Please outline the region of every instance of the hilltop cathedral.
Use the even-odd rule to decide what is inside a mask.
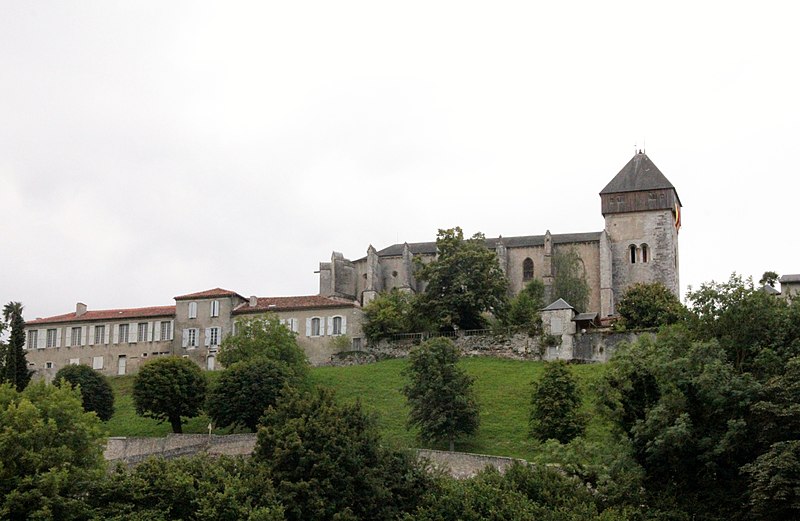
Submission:
[[[533,278],[542,280],[546,289],[554,282],[552,255],[562,249],[574,249],[580,257],[583,271],[589,290],[587,312],[596,312],[601,318],[614,315],[617,303],[626,289],[636,282],[660,282],[679,296],[679,269],[678,236],[681,206],[677,191],[645,153],[639,151],[601,191],[601,211],[605,219],[605,229],[597,232],[534,235],[514,237],[486,238],[486,246],[495,251],[502,268],[508,278],[511,291],[516,294]],[[436,257],[436,242],[396,244],[378,251],[370,244],[366,257],[353,261],[344,258],[341,253],[333,252],[330,262],[319,263],[320,295],[355,300],[364,306],[380,292],[394,288],[414,292],[423,290],[415,279],[413,257]]]
[[[73,312],[26,322],[26,347],[29,364],[38,376],[50,379],[63,365],[84,364],[107,374],[135,373],[144,362],[159,356],[183,356],[212,371],[221,340],[236,330],[237,319],[272,314],[297,335],[297,340],[313,364],[326,363],[338,350],[362,348],[361,307],[382,291],[394,288],[415,292],[422,289],[414,277],[413,257],[436,257],[436,242],[395,244],[379,251],[370,246],[365,257],[351,262],[335,251],[330,261],[319,264],[320,295],[285,297],[245,297],[236,292],[219,288],[174,297],[175,305],[91,311],[84,303],[78,302]],[[678,296],[679,290],[678,236],[681,205],[676,190],[645,153],[638,152],[600,193],[605,230],[570,234],[552,234],[486,239],[487,248],[493,249],[514,293],[519,292],[530,279],[541,279],[547,289],[553,282],[553,255],[564,249],[574,249],[580,257],[584,276],[590,290],[586,314],[601,318],[614,315],[616,304],[628,286],[638,282],[661,282]],[[570,321],[572,307],[560,300],[547,308],[552,311],[571,310],[564,319]]]

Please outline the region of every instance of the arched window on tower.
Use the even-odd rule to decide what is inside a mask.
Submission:
[[[637,259],[637,249],[636,245],[632,244],[629,247],[629,256],[631,264],[635,264]]]
[[[641,245],[641,259],[643,263],[645,263],[649,262],[651,255],[651,253],[648,245],[644,243],[642,244]]]
[[[525,258],[523,262],[523,282],[531,281],[534,277],[534,264],[531,258]]]

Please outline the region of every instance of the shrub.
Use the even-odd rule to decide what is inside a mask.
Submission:
[[[83,365],[69,365],[60,369],[55,375],[54,382],[66,382],[75,387],[80,387],[83,409],[87,412],[95,412],[102,421],[107,421],[112,417],[114,410],[114,398],[113,391],[106,377],[90,367]]]

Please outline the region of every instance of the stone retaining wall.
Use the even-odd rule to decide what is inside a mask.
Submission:
[[[525,460],[504,457],[456,452],[422,449],[416,449],[417,457],[428,459],[434,467],[442,470],[452,476],[458,479],[471,478],[487,467],[493,467],[502,473],[515,462],[527,464]]]

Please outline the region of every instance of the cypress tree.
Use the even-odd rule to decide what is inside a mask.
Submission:
[[[10,324],[11,329],[10,338],[5,350],[3,364],[2,381],[11,383],[20,392],[26,387],[30,381],[32,373],[29,369],[24,349],[25,338],[24,329],[25,323],[22,315],[23,307],[20,302],[10,302],[4,306],[3,315],[5,321]]]

